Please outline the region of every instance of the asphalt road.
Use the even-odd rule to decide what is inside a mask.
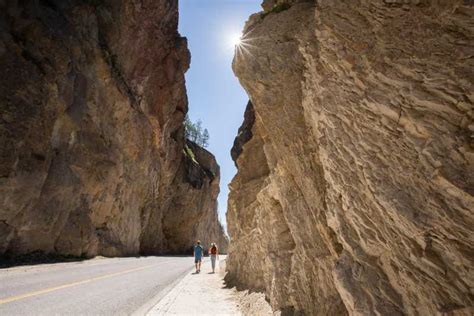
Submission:
[[[0,315],[120,315],[143,314],[156,303],[183,277],[188,273],[192,273],[193,257],[138,257],[136,258],[108,258],[96,259],[79,262],[50,264],[4,269],[0,269]]]

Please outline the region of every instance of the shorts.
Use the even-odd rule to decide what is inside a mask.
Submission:
[[[202,261],[201,257],[195,257],[195,263],[201,262]]]

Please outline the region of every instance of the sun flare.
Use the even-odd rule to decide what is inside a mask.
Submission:
[[[232,34],[230,37],[230,44],[233,46],[239,46],[241,43],[241,35],[237,33],[236,34]]]

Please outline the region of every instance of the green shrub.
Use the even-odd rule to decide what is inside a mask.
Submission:
[[[290,4],[286,3],[282,3],[280,4],[275,4],[271,10],[269,11],[272,13],[279,13],[283,11],[288,10],[291,6]]]
[[[288,10],[291,6],[290,4],[286,3],[281,3],[279,4],[275,4],[268,12],[264,12],[262,15],[262,18],[265,18],[268,14],[273,13],[279,13],[283,11]]]

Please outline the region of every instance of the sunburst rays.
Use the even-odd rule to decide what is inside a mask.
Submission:
[[[253,43],[257,38],[251,36],[251,32],[249,32],[240,37],[238,42],[235,46],[235,56],[233,56],[237,59],[240,58],[244,58],[248,56],[253,57],[252,51],[257,48],[256,47]]]

